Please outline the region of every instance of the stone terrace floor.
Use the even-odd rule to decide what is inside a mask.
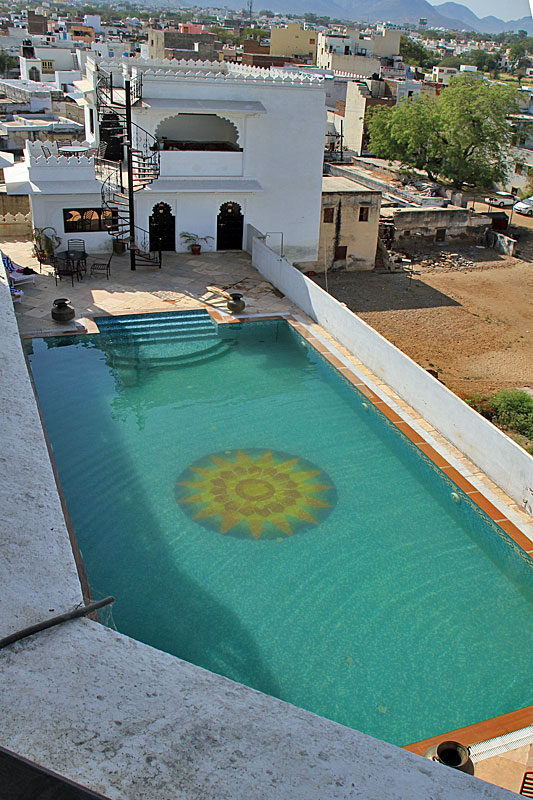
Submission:
[[[21,302],[14,305],[21,334],[32,335],[52,335],[77,328],[75,324],[56,323],[51,318],[51,309],[54,298],[69,297],[76,311],[76,321],[92,331],[90,317],[109,314],[113,315],[169,311],[209,305],[225,313],[225,300],[206,288],[212,286],[242,293],[246,299],[246,315],[263,314],[297,313],[297,309],[274,290],[252,266],[250,255],[241,251],[212,252],[194,256],[187,254],[163,253],[163,268],[139,263],[136,272],[130,269],[129,254],[112,256],[110,280],[100,274],[90,277],[90,264],[95,261],[105,261],[107,257],[89,257],[87,275],[80,281],[64,278],[56,285],[52,267],[43,265],[41,274],[38,262],[31,256],[32,242],[2,242],[2,248],[15,263],[23,267],[29,266],[36,270],[35,284],[21,284],[24,294]]]
[[[135,272],[130,270],[129,254],[113,256],[110,281],[101,275],[89,277],[92,261],[106,261],[105,257],[88,257],[88,275],[72,286],[70,278],[65,278],[56,285],[52,268],[44,265],[40,273],[38,261],[31,255],[32,246],[30,241],[2,241],[1,248],[18,265],[36,269],[35,284],[23,284],[24,297],[15,307],[20,333],[31,336],[60,334],[64,331],[73,332],[82,325],[90,332],[96,330],[91,318],[97,316],[169,311],[202,306],[214,308],[225,314],[225,300],[206,288],[213,285],[225,290],[242,292],[246,301],[246,315],[296,314],[312,326],[319,335],[328,340],[348,359],[398,405],[404,414],[411,416],[460,462],[466,474],[473,475],[519,516],[533,539],[533,522],[521,509],[387,386],[351,354],[269,284],[252,265],[250,255],[241,251],[213,252],[193,256],[188,254],[164,253],[162,269],[140,264]],[[485,760],[476,764],[476,774],[484,780],[519,793],[524,770],[533,770],[533,747],[528,745]],[[55,323],[51,317],[52,301],[59,297],[69,297],[76,311],[76,320],[71,323]]]

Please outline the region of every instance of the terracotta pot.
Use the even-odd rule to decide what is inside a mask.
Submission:
[[[190,247],[191,253],[195,255],[196,255],[200,254],[201,250],[201,245],[197,244],[192,244]]]

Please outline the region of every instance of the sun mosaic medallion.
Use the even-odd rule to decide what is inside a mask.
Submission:
[[[240,538],[252,537],[256,539],[279,539],[281,534],[288,536],[321,523],[336,504],[336,490],[328,475],[306,460],[277,451],[257,449],[227,451],[210,455],[188,467],[178,480],[176,487],[177,498],[183,510],[192,518],[209,529]]]

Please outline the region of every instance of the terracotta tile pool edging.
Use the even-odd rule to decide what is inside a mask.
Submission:
[[[507,734],[533,724],[533,706],[527,706],[490,719],[448,732],[442,735],[438,735],[403,746],[404,749],[422,756],[433,745],[445,740],[452,740],[468,746]]]

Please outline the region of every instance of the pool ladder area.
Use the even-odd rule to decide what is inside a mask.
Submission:
[[[216,324],[205,310],[199,310],[106,317],[96,317],[95,321],[100,331],[107,341],[105,348],[113,367],[155,369],[172,368],[180,366],[187,366],[226,355],[231,346],[231,340],[219,336]]]

